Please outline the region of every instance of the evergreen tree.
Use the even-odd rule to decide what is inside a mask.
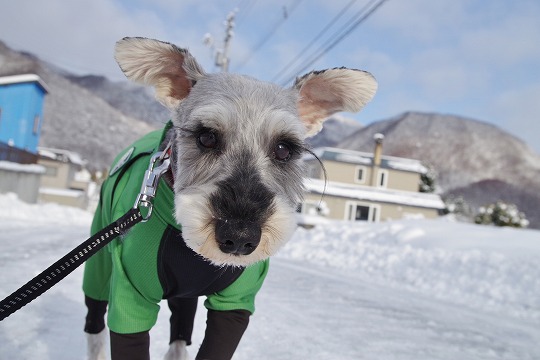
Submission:
[[[496,203],[483,207],[479,208],[479,212],[475,218],[475,223],[480,224],[492,224],[498,226],[507,226],[520,228],[524,228],[528,226],[529,222],[526,218],[524,213],[519,211],[516,205],[506,203],[498,200]]]
[[[429,165],[426,172],[421,174],[420,184],[419,187],[419,191],[425,193],[434,193],[436,190],[436,184],[437,174],[435,170],[431,167]]]
[[[473,217],[473,212],[470,206],[464,199],[462,196],[450,195],[444,198],[445,205],[444,214],[451,214],[455,215],[458,220],[468,222],[472,221]]]

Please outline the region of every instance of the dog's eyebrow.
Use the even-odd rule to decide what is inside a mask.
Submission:
[[[180,131],[188,133],[190,135],[197,135],[201,133],[202,132],[208,131],[212,132],[216,132],[218,131],[208,126],[204,126],[203,124],[196,124],[193,128],[183,127],[176,127],[176,129],[180,130]]]

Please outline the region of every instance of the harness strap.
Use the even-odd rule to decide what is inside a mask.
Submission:
[[[132,209],[123,216],[100,231],[78,246],[59,260],[0,302],[0,322],[4,319],[32,301],[55,285],[115,238],[123,234],[132,227],[143,220],[141,212],[137,209]]]

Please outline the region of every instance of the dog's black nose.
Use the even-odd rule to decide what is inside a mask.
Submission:
[[[260,241],[261,233],[261,229],[258,224],[241,220],[217,220],[215,228],[215,234],[220,250],[226,253],[237,255],[249,255],[256,249]]]

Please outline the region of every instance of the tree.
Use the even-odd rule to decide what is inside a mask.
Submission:
[[[498,201],[495,203],[479,208],[479,212],[475,217],[475,223],[480,224],[493,224],[497,226],[507,226],[520,228],[524,228],[528,226],[529,222],[526,218],[524,213],[519,211],[516,205],[512,204],[508,204],[502,201]]]
[[[432,167],[428,166],[427,171],[421,174],[419,189],[420,192],[427,193],[434,193],[436,190],[436,185],[437,173]]]
[[[444,211],[443,209],[444,214],[453,214],[457,220],[471,222],[473,218],[473,212],[469,204],[465,201],[462,196],[449,195],[444,198],[445,207]]]

